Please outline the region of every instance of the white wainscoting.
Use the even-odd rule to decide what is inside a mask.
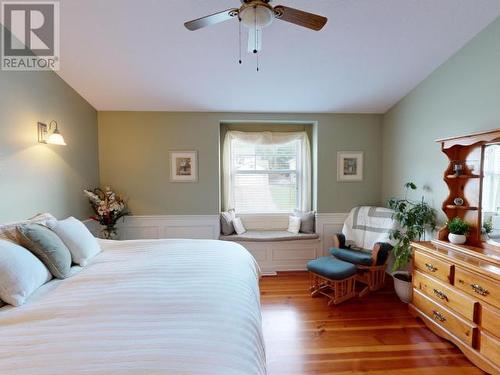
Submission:
[[[320,236],[322,247],[323,255],[329,255],[328,251],[333,245],[333,236],[338,233],[341,233],[344,221],[347,219],[348,213],[318,213],[316,217],[316,231]]]
[[[274,275],[279,271],[294,271],[305,270],[308,261],[316,258],[320,255],[321,249],[321,243],[319,238],[312,240],[301,240],[287,241],[265,242],[252,242],[246,241],[238,243],[247,249],[253,255],[260,267],[261,271],[264,275]]]
[[[146,239],[159,239],[176,238],[199,239],[218,239],[220,230],[219,215],[157,215],[153,216],[132,216],[126,217],[124,221],[119,221],[118,226],[119,240]]]

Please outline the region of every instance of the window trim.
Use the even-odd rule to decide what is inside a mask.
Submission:
[[[253,132],[234,130],[227,130],[223,141],[221,159],[221,176],[222,182],[221,195],[222,209],[227,210],[235,208],[233,197],[233,172],[234,168],[232,154],[232,141],[235,139],[246,142],[264,145],[277,145],[289,143],[295,140],[299,140],[297,151],[297,155],[300,159],[297,165],[297,170],[291,172],[295,174],[297,181],[297,186],[301,187],[301,191],[299,191],[297,196],[298,200],[296,207],[303,211],[310,211],[313,197],[313,185],[312,176],[313,172],[312,153],[311,145],[308,133],[305,131],[281,132],[263,131]],[[257,213],[257,211],[247,214],[275,214],[282,215],[284,212],[278,212],[268,211]],[[289,170],[281,170],[269,171],[263,170],[261,173],[270,174],[287,172]],[[257,170],[254,170],[249,172],[257,176]]]

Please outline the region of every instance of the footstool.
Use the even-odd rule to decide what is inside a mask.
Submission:
[[[320,294],[327,296],[330,300],[328,305],[341,303],[355,296],[355,281],[357,270],[355,265],[335,258],[330,256],[325,256],[308,262],[307,268],[310,273],[311,286],[310,288],[311,296],[314,297]]]

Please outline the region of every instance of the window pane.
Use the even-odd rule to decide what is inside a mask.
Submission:
[[[297,181],[295,171],[288,173],[278,173],[274,174],[270,173],[254,174],[236,174],[235,178],[234,189],[235,206],[237,212],[254,213],[277,212],[290,212],[297,208]]]
[[[233,196],[237,212],[252,213],[281,212],[290,212],[298,207],[299,187],[297,183],[297,177],[300,153],[300,140],[281,145],[265,145],[249,144],[234,140],[232,144]]]
[[[299,141],[295,141],[282,145],[254,145],[240,142],[235,140],[232,145],[232,150],[233,164],[236,170],[296,170],[298,153]]]

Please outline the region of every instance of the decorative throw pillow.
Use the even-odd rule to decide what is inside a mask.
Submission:
[[[48,221],[46,225],[59,236],[71,253],[71,257],[73,262],[83,267],[87,265],[89,260],[102,251],[97,240],[82,222],[72,217],[70,217],[62,221],[52,220]]]
[[[315,232],[315,211],[303,212],[304,211],[295,210],[294,213],[295,216],[300,218],[301,219],[301,223],[300,232],[303,233],[310,234],[314,234]]]
[[[71,254],[69,250],[59,237],[50,229],[40,224],[29,224],[18,227],[21,238],[21,243],[45,264],[54,277],[61,279],[67,278],[70,274],[71,264]]]
[[[240,235],[245,233],[246,231],[246,229],[243,224],[241,220],[241,218],[235,218],[232,223],[237,234]]]
[[[21,246],[9,241],[4,240],[0,240],[0,299],[5,302],[14,306],[19,306],[25,303],[26,299],[36,290],[41,286],[50,280],[52,276],[46,266],[29,251]]]
[[[300,230],[301,225],[301,221],[300,217],[294,216],[289,216],[289,225],[287,231],[294,234],[298,234]]]
[[[225,235],[232,235],[235,231],[235,229],[232,222],[236,218],[235,211],[234,209],[231,209],[226,212],[222,212],[220,216],[221,230],[222,234]]]

